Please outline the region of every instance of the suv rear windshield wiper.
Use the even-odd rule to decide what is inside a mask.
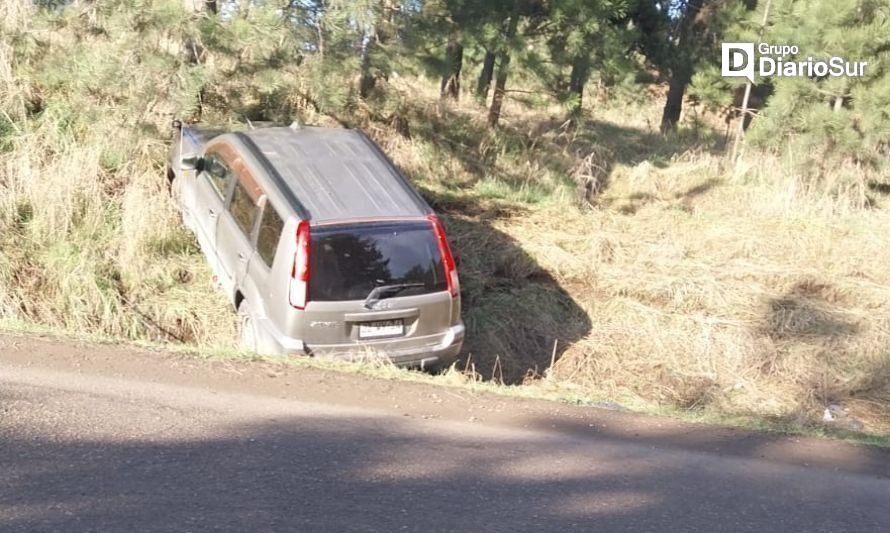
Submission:
[[[393,296],[407,289],[414,288],[424,287],[425,283],[399,283],[401,284],[380,285],[371,290],[364,302],[364,307],[370,309],[373,305],[375,303],[381,299]]]

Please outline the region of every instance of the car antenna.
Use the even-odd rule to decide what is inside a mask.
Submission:
[[[248,125],[251,130],[254,130],[255,128],[253,124],[250,119],[246,116],[244,117]]]
[[[299,120],[301,119],[297,118],[290,124],[289,128],[295,131],[299,131],[303,129],[303,123]]]

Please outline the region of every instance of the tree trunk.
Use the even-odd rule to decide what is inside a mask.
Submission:
[[[736,161],[740,144],[744,137],[745,131],[750,121],[749,106],[753,83],[749,79],[746,84],[741,107],[740,120],[737,135],[733,145],[731,160]],[[772,0],[767,0],[765,6],[763,18],[761,24],[759,35],[761,39],[767,23]]]
[[[836,112],[840,111],[843,107],[844,101],[844,97],[842,96],[839,96],[835,97],[833,108],[834,112]]]
[[[359,83],[359,93],[361,98],[366,98],[374,88],[376,81],[371,70],[371,51],[373,44],[374,36],[365,34],[363,41],[361,60],[361,71]]]
[[[489,92],[493,77],[496,55],[492,51],[487,49],[484,57],[482,70],[478,79],[476,91],[476,95],[479,100],[483,102],[486,100]]]
[[[744,135],[748,110],[752,87],[752,83],[749,79],[745,84],[745,89],[741,105],[740,120],[737,134],[733,144],[733,147],[730,160],[735,161],[737,156],[739,147]]]
[[[590,54],[585,52],[578,55],[573,59],[569,83],[569,97],[572,98],[570,112],[570,117],[577,117],[580,113],[582,109],[583,91],[589,76],[590,70]]]
[[[204,56],[206,51],[198,39],[189,36],[184,38],[181,45],[182,55],[186,63],[192,65],[199,64]],[[210,1],[200,0],[183,0],[182,4],[184,9],[190,13],[202,13],[205,9],[209,10],[216,6],[214,1],[212,5]],[[199,102],[199,116],[200,114],[200,100]]]
[[[202,12],[205,7],[205,3],[204,0],[182,0],[183,7],[187,12],[191,13],[195,13]]]
[[[440,91],[440,97],[443,98],[449,97],[458,101],[460,94],[460,87],[463,56],[463,47],[459,40],[459,35],[453,31],[449,38],[446,50],[446,62],[447,68],[441,82]]]
[[[509,48],[515,36],[518,25],[519,13],[517,5],[510,17],[509,24],[501,50],[499,60],[498,71],[495,83],[494,92],[488,116],[488,124],[490,128],[496,128],[500,118],[503,102],[505,95],[505,88],[508,75],[511,57]]]
[[[697,30],[701,30],[698,16],[706,2],[712,2],[715,0],[688,0],[679,25],[676,44],[671,52],[673,59],[671,63],[670,72],[671,77],[660,128],[662,134],[674,129],[681,118],[683,98],[686,89],[692,77],[694,65],[695,38],[702,38],[696,34]]]
[[[325,49],[325,44],[324,29],[321,21],[316,23],[317,41],[317,46],[319,57],[324,61]]]
[[[506,81],[508,76],[508,71],[510,60],[510,56],[509,51],[505,50],[500,55],[500,60],[491,104],[488,116],[488,124],[490,128],[496,128],[498,124],[501,113],[505,92]]]
[[[662,134],[666,133],[674,129],[681,118],[683,98],[685,93],[686,88],[691,78],[687,72],[678,72],[673,75],[671,79],[662,118],[660,129]]]
[[[375,23],[364,33],[362,41],[361,72],[359,87],[359,93],[362,98],[367,98],[377,85],[379,79],[388,80],[386,59],[387,55],[386,48],[397,36],[396,28],[399,9],[394,0],[380,0],[371,3],[375,16]]]

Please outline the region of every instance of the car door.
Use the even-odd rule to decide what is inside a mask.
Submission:
[[[216,245],[220,268],[220,281],[229,294],[234,294],[234,290],[241,285],[247,272],[248,264],[254,253],[255,232],[260,212],[260,204],[264,200],[262,192],[239,159],[232,163],[235,169],[232,189],[225,210],[219,218],[216,234]]]
[[[218,153],[207,153],[204,158],[202,168],[196,180],[194,208],[191,213],[195,224],[195,232],[201,248],[214,270],[219,276],[218,259],[216,241],[217,227],[220,215],[224,210],[225,203],[233,180],[233,174],[231,168]]]

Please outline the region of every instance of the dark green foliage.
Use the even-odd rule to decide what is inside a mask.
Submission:
[[[724,34],[727,41],[796,45],[800,49],[797,57],[783,58],[789,61],[801,61],[811,57],[818,60],[841,57],[849,61],[868,61],[866,76],[833,78],[825,76],[773,77],[758,79],[754,88],[756,117],[752,120],[747,140],[761,147],[778,152],[790,150],[806,168],[804,174],[812,178],[820,178],[829,169],[846,163],[862,168],[880,168],[883,164],[879,149],[890,137],[890,5],[887,0],[840,0],[829,2],[818,0],[771,0],[769,13],[764,13],[766,2],[761,1],[755,10],[737,13],[734,22],[730,17]],[[718,67],[701,68],[693,79],[692,94],[712,108],[738,106],[744,79],[721,79]]]
[[[777,5],[775,16],[771,18],[766,37],[771,42],[788,42],[799,46],[802,58],[809,56],[822,59],[837,56],[853,61],[868,61],[864,77],[773,78],[775,92],[764,110],[762,120],[755,122],[752,139],[764,145],[792,143],[803,154],[817,154],[821,163],[832,158],[849,159],[862,164],[875,164],[878,156],[877,147],[890,139],[890,4],[885,0],[838,0],[828,3],[815,0],[792,2],[785,0],[773,0]]]
[[[890,6],[889,0],[772,0],[767,26],[761,24],[767,0],[448,0],[221,0],[213,2],[170,0],[97,0],[88,4],[93,17],[76,17],[83,11],[63,0],[32,0],[42,13],[53,13],[51,24],[76,27],[84,35],[123,35],[109,24],[125,25],[136,42],[121,42],[121,49],[152,50],[133,59],[152,72],[168,71],[177,83],[169,95],[180,117],[199,119],[211,117],[286,120],[307,110],[331,116],[341,122],[367,118],[401,124],[407,136],[412,125],[403,123],[404,97],[389,82],[404,75],[430,77],[440,88],[441,98],[460,99],[461,93],[472,92],[488,106],[489,126],[498,127],[503,107],[515,102],[536,106],[555,101],[561,103],[573,124],[586,111],[595,113],[591,90],[600,98],[642,98],[648,86],[659,84],[666,95],[661,128],[664,132],[680,126],[684,102],[702,103],[709,112],[727,112],[727,127],[736,120],[744,81],[719,77],[720,43],[727,40],[794,44],[816,57],[837,55],[870,62],[866,77],[849,79],[777,78],[757,83],[752,104],[759,113],[752,122],[749,140],[778,150],[791,145],[798,151],[874,166],[879,148],[890,142]],[[112,105],[124,106],[131,74],[108,70],[84,48],[34,74],[42,87],[56,89],[75,80]],[[15,42],[22,60],[38,60],[43,48],[37,43]],[[65,121],[66,110],[53,108],[58,123],[75,130],[86,125]],[[0,117],[0,145],[15,121]],[[9,37],[23,42],[36,37],[25,32]],[[46,113],[38,98],[25,103]],[[137,102],[152,98],[150,94],[128,95]],[[170,43],[182,50],[171,52]]]

